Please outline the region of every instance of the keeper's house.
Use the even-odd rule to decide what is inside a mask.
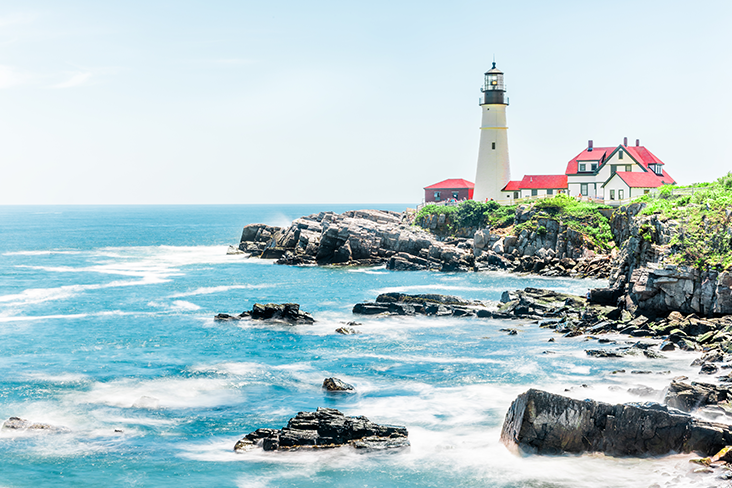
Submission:
[[[501,192],[508,199],[550,196],[557,193],[566,193],[571,196],[600,200],[607,204],[620,204],[630,199],[638,197],[666,184],[675,184],[674,180],[664,169],[664,163],[636,140],[635,146],[629,146],[626,137],[622,144],[615,147],[593,147],[593,141],[588,141],[588,147],[567,163],[565,175],[527,175],[520,181],[511,181]]]
[[[457,201],[473,199],[474,183],[463,179],[448,179],[424,188],[425,192],[424,203],[449,201],[453,199]]]

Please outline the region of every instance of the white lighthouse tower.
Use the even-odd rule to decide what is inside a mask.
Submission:
[[[510,182],[510,166],[508,152],[508,144],[506,118],[506,108],[508,104],[508,99],[505,95],[504,75],[493,62],[492,68],[485,75],[485,81],[482,89],[483,95],[480,104],[482,111],[482,120],[480,142],[473,200],[482,201],[493,199],[497,201],[501,200],[501,190]]]

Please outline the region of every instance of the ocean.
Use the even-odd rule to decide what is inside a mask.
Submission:
[[[289,267],[226,253],[227,245],[237,244],[244,224],[287,225],[293,218],[325,210],[340,211],[374,206],[334,205],[203,206],[34,206],[0,207],[0,422],[13,416],[64,428],[58,432],[0,431],[0,487],[53,486],[209,487],[435,486],[513,487],[586,487],[708,486],[689,473],[688,455],[641,459],[602,456],[514,456],[498,440],[506,408],[519,393],[533,387],[573,396],[614,402],[658,400],[674,375],[697,376],[689,352],[666,353],[665,360],[640,357],[601,359],[587,357],[584,349],[609,347],[587,337],[564,338],[535,324],[479,318],[355,317],[351,307],[387,291],[454,294],[464,298],[498,301],[503,291],[533,286],[580,294],[605,283],[597,280],[553,279],[497,273],[392,272],[382,268]],[[298,412],[323,406],[337,408],[349,415],[364,415],[375,422],[407,426],[412,447],[398,452],[360,453],[348,448],[322,451],[234,453],[233,446],[240,437],[260,427],[280,428]],[[258,302],[297,302],[318,321],[312,325],[289,326],[244,322],[213,322],[217,312],[240,313]],[[336,396],[322,392],[322,380],[333,375],[356,386],[356,394]],[[335,329],[355,319],[362,334],[342,336]],[[626,390],[643,385],[658,392],[642,399]],[[378,205],[381,210],[404,210],[404,205]],[[516,327],[517,336],[499,330]]]

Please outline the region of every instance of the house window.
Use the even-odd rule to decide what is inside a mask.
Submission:
[[[580,163],[579,166],[579,171],[581,172],[585,172],[586,170],[586,164],[584,163]]]
[[[624,155],[623,151],[621,150],[619,153],[619,154],[618,158],[621,159],[623,159]]]
[[[455,191],[453,191],[452,194],[452,198],[457,199],[458,199],[459,195],[459,192]]]
[[[624,198],[624,191],[623,189],[619,189],[618,192],[618,198],[619,200],[623,200]]]
[[[649,189],[645,189],[644,191],[644,195],[649,194],[650,192],[650,190]]]
[[[533,189],[531,190],[531,194],[532,198],[534,196],[538,196],[538,191],[537,189]]]
[[[496,143],[494,142],[492,142],[492,149],[495,150],[496,148]]]
[[[587,196],[588,194],[588,184],[586,183],[582,183],[581,186],[581,190],[580,192],[582,196]]]
[[[434,200],[436,201],[440,201],[441,193],[442,192],[436,191],[434,193]]]
[[[597,169],[597,163],[592,163],[591,165],[591,169],[592,171],[596,171]]]
[[[547,195],[553,195],[554,192],[553,189],[548,189],[547,191]]]
[[[615,200],[615,190],[610,190],[610,200]]]
[[[518,199],[519,197],[519,192],[514,192],[514,198]]]
[[[613,165],[611,167],[611,176],[616,174],[617,170],[617,166]]]
[[[632,170],[632,165],[626,165],[625,167],[625,171],[627,172],[631,172]]]

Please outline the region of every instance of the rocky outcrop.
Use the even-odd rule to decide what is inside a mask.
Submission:
[[[231,315],[223,313],[218,314],[213,318],[218,321],[229,321],[246,319],[257,320],[262,320],[292,324],[309,324],[315,321],[311,314],[300,310],[300,305],[296,303],[273,304],[275,303],[261,304],[253,304],[252,310],[236,315]]]
[[[672,452],[699,452],[705,455],[711,455],[728,445],[732,444],[732,428],[728,425],[702,421],[682,412],[657,404],[621,404],[615,405],[589,400],[578,400],[534,389],[530,389],[518,397],[510,406],[502,428],[501,441],[514,451],[544,454],[599,452],[612,455],[625,456],[663,455]]]
[[[355,390],[354,386],[347,383],[338,378],[332,377],[330,378],[326,378],[323,382],[322,388],[329,392],[354,392]]]
[[[59,433],[66,433],[70,431],[65,427],[50,425],[51,424],[33,422],[19,417],[10,417],[8,420],[4,421],[0,429],[6,431],[25,432],[23,431],[32,432]]]
[[[236,443],[234,450],[238,452],[245,452],[260,446],[266,451],[296,450],[306,448],[333,448],[349,445],[357,449],[378,450],[409,447],[407,428],[401,426],[379,425],[362,416],[358,417],[349,417],[335,409],[321,407],[315,412],[300,412],[288,422],[287,426],[281,429],[261,428],[247,435]]]
[[[434,294],[425,294],[411,295],[399,293],[386,293],[378,296],[374,303],[360,303],[355,305],[352,310],[354,314],[371,315],[381,314],[390,315],[413,315],[491,317],[491,313],[483,302],[466,300],[455,296]]]
[[[466,238],[441,241],[433,234],[407,224],[404,215],[393,212],[373,210],[360,210],[336,214],[332,212],[323,212],[297,219],[287,228],[272,228],[258,224],[246,226],[239,247],[243,251],[250,252],[256,257],[277,259],[277,264],[300,265],[359,265],[363,266],[386,265],[389,269],[406,270],[467,271],[472,270],[473,258],[471,245]]]

